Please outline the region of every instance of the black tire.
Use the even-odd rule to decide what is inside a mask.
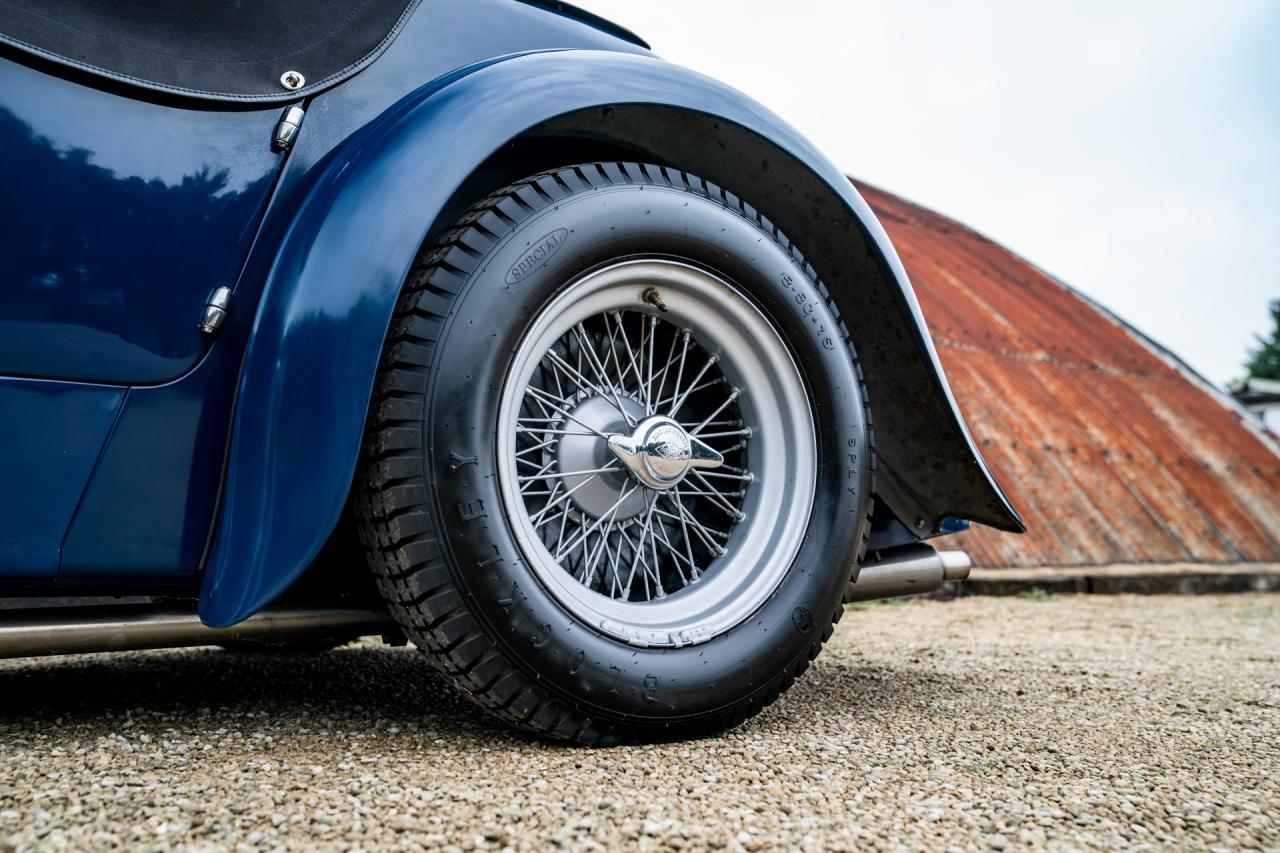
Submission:
[[[634,163],[598,163],[546,172],[508,187],[479,203],[419,257],[407,281],[386,341],[352,500],[371,567],[393,616],[407,634],[464,693],[498,717],[525,730],[590,745],[707,736],[738,724],[770,704],[806,670],[842,614],[842,596],[868,535],[873,452],[869,413],[852,344],[827,292],[795,246],[754,208],[719,187],[673,169]],[[816,497],[799,553],[774,594],[747,620],[705,642],[680,648],[642,648],[622,643],[574,619],[524,566],[496,484],[496,401],[513,352],[534,313],[566,282],[621,257],[672,257],[713,271],[745,292],[781,333],[807,383],[817,434]],[[552,252],[530,253],[551,233],[565,235]]]

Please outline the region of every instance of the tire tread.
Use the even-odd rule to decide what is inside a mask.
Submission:
[[[844,610],[838,599],[807,650],[760,689],[723,709],[667,726],[608,719],[547,692],[499,649],[473,616],[446,563],[425,489],[411,481],[422,474],[421,420],[434,351],[455,298],[487,250],[530,217],[572,193],[634,184],[670,187],[700,195],[749,221],[786,251],[814,285],[832,313],[861,383],[869,461],[864,495],[874,492],[874,437],[867,391],[848,331],[827,288],[795,244],[763,214],[719,186],[670,167],[638,163],[600,162],[542,171],[482,199],[418,256],[405,283],[389,332],[371,406],[352,502],[360,535],[381,594],[401,628],[428,659],[474,703],[519,728],[590,746],[712,734],[739,724],[761,712],[801,677],[827,641]],[[870,527],[871,501],[868,497],[857,553],[862,557]]]

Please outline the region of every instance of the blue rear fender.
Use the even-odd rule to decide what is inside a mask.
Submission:
[[[324,164],[274,253],[240,375],[221,510],[203,581],[199,612],[207,625],[227,626],[247,617],[284,591],[309,564],[338,522],[352,481],[381,348],[402,283],[442,212],[457,209],[459,191],[482,164],[511,141],[531,134],[608,141],[746,193],[805,249],[848,318],[879,316],[864,336],[849,322],[868,376],[883,469],[888,460],[890,503],[900,515],[920,513],[933,531],[954,515],[1015,530],[1021,523],[986,469],[955,407],[901,263],[869,208],[845,177],[804,138],[766,109],[721,83],[649,56],[602,51],[567,50],[519,54],[462,69],[415,91],[351,136]],[[883,389],[911,388],[902,404],[879,392],[873,370],[884,365]],[[308,120],[322,119],[326,94],[310,106]],[[884,430],[904,423],[899,447]],[[947,467],[920,453],[945,456]]]

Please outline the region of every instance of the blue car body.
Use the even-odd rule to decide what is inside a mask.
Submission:
[[[418,250],[486,192],[541,169],[610,156],[629,156],[674,165],[738,191],[796,239],[832,290],[861,355],[878,436],[877,511],[872,547],[897,545],[953,530],[966,519],[1017,531],[1022,524],[984,465],[955,406],[904,270],[874,216],[845,177],[795,130],[738,91],[659,59],[631,34],[561,4],[494,0],[437,0],[409,6],[377,57],[340,80],[269,97],[226,99],[210,93],[176,91],[65,62],[11,38],[0,56],[0,581],[13,594],[65,592],[199,596],[199,615],[208,626],[229,626],[258,611],[296,583],[342,524],[380,352],[399,290]],[[230,288],[226,320],[213,337],[199,324],[215,289]],[[306,111],[291,145],[272,144],[283,114],[291,106]]]

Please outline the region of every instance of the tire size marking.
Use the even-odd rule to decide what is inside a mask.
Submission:
[[[500,598],[496,602],[500,607],[509,609],[513,605],[526,599],[526,597],[522,590],[518,587],[518,582],[513,581],[510,593],[508,597]]]
[[[801,313],[808,318],[811,324],[817,327],[816,336],[824,348],[830,350],[835,348],[835,343],[827,333],[825,326],[820,319],[820,314],[817,310],[819,300],[813,299],[808,289],[797,285],[795,278],[788,273],[783,273],[780,278],[781,284],[793,293],[796,303],[801,306]]]
[[[613,679],[610,688],[610,694],[615,696],[620,695],[618,686],[620,680],[624,674],[624,670],[616,665],[611,664],[609,668],[613,675]]]
[[[476,500],[459,502],[457,506],[461,519],[464,523],[487,515],[482,498]]]
[[[493,547],[494,555],[476,563],[478,569],[485,569],[501,561],[501,554],[498,545],[494,543]]]
[[[469,456],[460,454],[456,452],[450,452],[448,466],[450,470],[455,470],[466,465],[478,465],[478,457],[474,455]]]
[[[848,438],[848,445],[850,449],[847,453],[849,461],[849,466],[846,470],[846,475],[852,483],[848,488],[849,493],[857,495],[859,486],[859,475],[858,458],[859,438],[855,435]]]

